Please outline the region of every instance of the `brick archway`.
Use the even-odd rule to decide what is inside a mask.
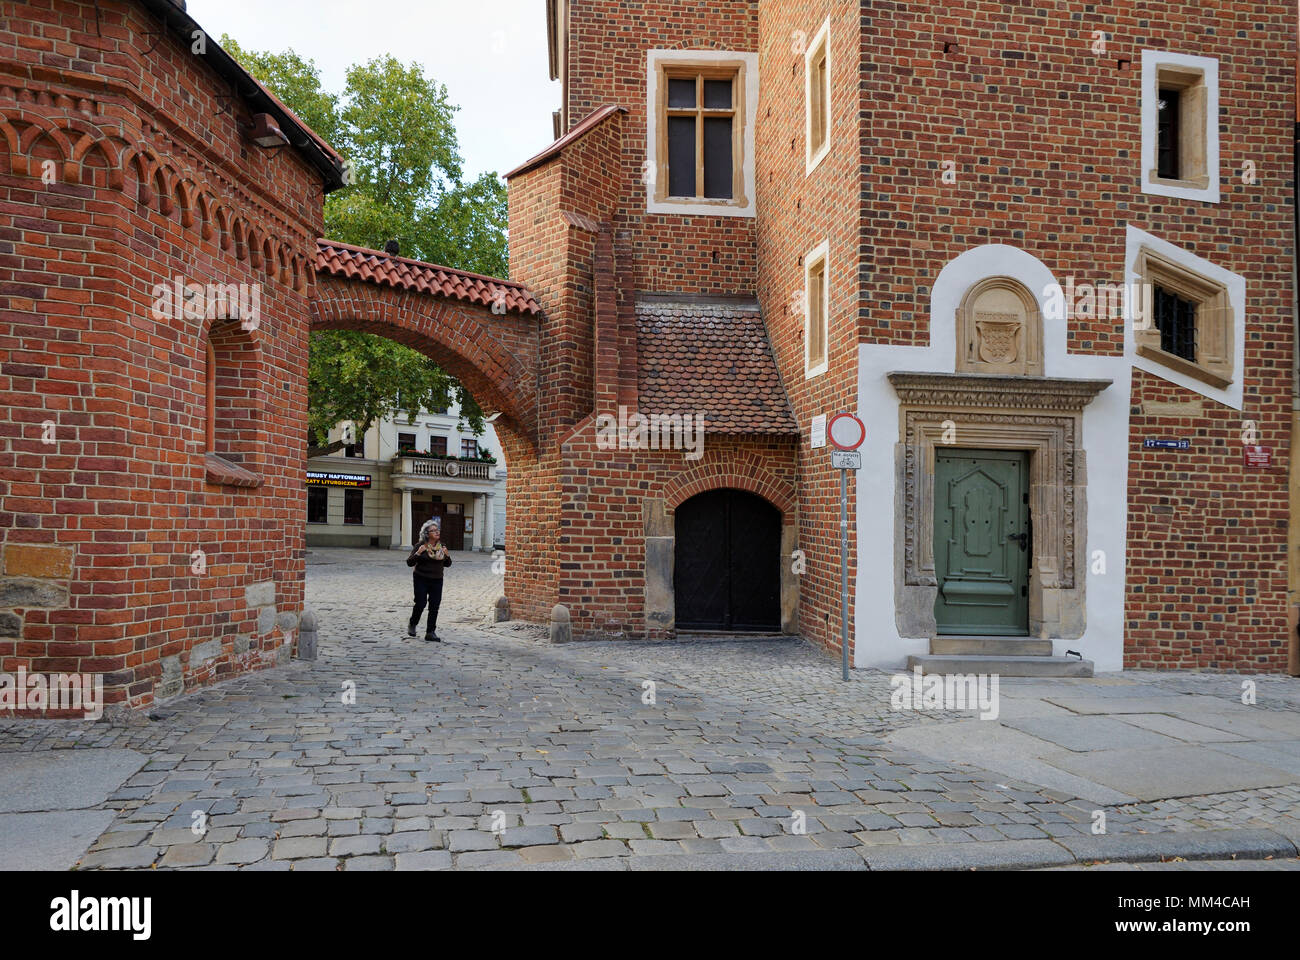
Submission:
[[[501,413],[494,426],[533,452],[537,449],[537,422],[538,304],[523,286],[328,241],[319,241],[311,330],[346,329],[379,335],[409,347],[431,358],[466,387],[485,411]]]
[[[769,502],[781,512],[784,525],[796,522],[796,492],[792,484],[780,480],[764,468],[754,457],[751,463],[742,456],[722,462],[714,461],[700,464],[688,471],[674,477],[664,488],[663,497],[665,508],[670,513],[686,500],[700,493],[719,488],[735,488],[756,494]]]

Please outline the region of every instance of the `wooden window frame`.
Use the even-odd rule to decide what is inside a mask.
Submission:
[[[647,212],[710,216],[754,216],[753,144],[756,103],[750,101],[756,94],[752,87],[757,74],[757,58],[754,54],[695,51],[650,50],[648,54],[648,156],[654,175],[647,178]],[[698,195],[703,189],[703,118],[728,114],[732,119],[732,198],[711,198]],[[677,197],[669,194],[669,147],[667,135],[667,121],[670,114],[696,116],[696,197]],[[696,110],[668,108],[668,80],[698,77]],[[702,79],[729,79],[732,85],[732,106],[728,109],[707,109],[703,107]]]
[[[804,342],[805,378],[809,379],[827,371],[829,364],[830,299],[829,243],[824,241],[805,255],[804,262],[804,322],[803,326]],[[820,290],[820,321],[821,355],[818,360],[813,354],[814,314],[813,277],[820,270],[821,277]]]
[[[1234,313],[1227,286],[1144,246],[1138,252],[1135,268],[1143,285],[1158,286],[1196,304],[1196,361],[1191,361],[1160,349],[1161,337],[1153,317],[1144,317],[1142,326],[1134,325],[1136,353],[1178,372],[1218,388],[1227,388],[1234,379]]]
[[[832,123],[832,65],[830,35],[830,20],[828,16],[805,52],[805,146],[806,176],[813,172],[830,151]],[[824,77],[819,85],[815,76],[815,66],[823,57],[825,61]],[[819,121],[822,137],[819,143],[815,138]]]

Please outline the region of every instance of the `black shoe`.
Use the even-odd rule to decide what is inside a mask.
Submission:
[[[412,638],[416,637],[416,624],[413,620],[412,622],[408,622],[408,628],[407,635]]]
[[[436,633],[430,632],[425,634],[424,640],[427,642],[442,642],[440,637],[437,636]]]

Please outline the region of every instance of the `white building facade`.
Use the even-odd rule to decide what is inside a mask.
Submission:
[[[476,436],[461,423],[459,407],[453,405],[444,411],[401,412],[372,426],[359,440],[329,455],[309,459],[306,470],[308,507],[306,546],[342,546],[410,549],[413,537],[426,520],[437,519],[449,548],[488,551],[504,545],[506,476],[505,462],[491,423],[486,424],[484,434]],[[352,424],[341,423],[330,433],[330,441],[354,437]]]

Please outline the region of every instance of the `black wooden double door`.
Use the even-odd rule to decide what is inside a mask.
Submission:
[[[760,497],[741,490],[721,489],[704,492],[682,503],[675,511],[675,552],[674,565],[675,617],[678,630],[776,631],[780,628],[781,515],[777,509]]]

